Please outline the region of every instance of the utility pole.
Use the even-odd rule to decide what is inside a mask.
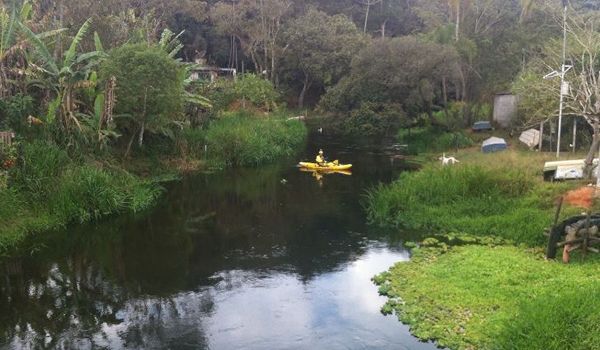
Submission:
[[[567,32],[566,28],[567,12],[567,1],[563,1],[564,8],[563,13],[563,45],[562,52],[561,71],[560,75],[561,79],[560,92],[559,115],[557,135],[557,146],[556,157],[559,158],[560,156],[560,150],[561,130],[562,124],[563,106],[564,96],[567,92],[565,86],[565,74],[567,70],[565,63],[566,59],[566,44]]]
[[[569,86],[567,82],[565,82],[565,76],[568,71],[572,68],[572,65],[565,65],[566,57],[567,27],[567,18],[568,2],[567,0],[563,0],[563,36],[562,59],[561,68],[560,72],[554,71],[544,76],[544,80],[545,79],[553,78],[559,76],[560,78],[560,94],[559,113],[557,135],[556,153],[556,157],[559,158],[560,156],[560,145],[561,137],[562,121],[564,100],[564,96],[569,94]]]

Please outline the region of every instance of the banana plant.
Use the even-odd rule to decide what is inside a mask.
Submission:
[[[18,23],[25,22],[30,16],[32,6],[29,1],[25,1],[19,11],[16,6],[12,6],[10,13],[4,8],[0,6],[0,97],[4,97],[10,95],[11,91],[11,84],[17,79],[22,76],[23,57],[24,43],[18,39],[17,32]]]
[[[181,62],[181,60],[177,59],[184,71],[184,80],[183,82],[185,90],[184,101],[188,104],[200,107],[204,109],[210,109],[212,106],[209,99],[195,92],[195,80],[191,78],[193,70],[199,66],[195,63]],[[179,39],[185,33],[182,31],[178,34],[176,34],[167,28],[161,33],[161,37],[158,43],[158,46],[167,53],[170,57],[174,59],[184,46]]]
[[[96,47],[94,51],[79,53],[79,45],[86,35],[92,22],[89,18],[80,28],[72,40],[68,48],[60,58],[55,58],[44,41],[44,37],[34,33],[26,26],[20,23],[20,30],[28,40],[33,49],[33,56],[30,63],[39,76],[39,81],[53,92],[54,99],[50,104],[46,122],[52,125],[58,117],[59,126],[67,135],[75,129],[81,130],[81,122],[79,116],[81,102],[77,99],[79,90],[95,87],[95,82],[89,78],[94,74],[97,66],[106,55],[103,50],[99,37],[95,35]]]

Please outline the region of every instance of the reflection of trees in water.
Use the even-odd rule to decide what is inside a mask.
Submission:
[[[49,263],[42,268],[38,266],[33,269],[22,260],[18,259],[3,263],[0,267],[0,342],[26,348],[71,348],[112,347],[149,348],[167,344],[173,340],[191,342],[196,345],[207,344],[200,324],[188,329],[190,313],[211,313],[213,308],[212,294],[203,292],[159,298],[136,297],[137,291],[120,287],[98,266],[90,263],[80,256],[73,256],[60,263]]]

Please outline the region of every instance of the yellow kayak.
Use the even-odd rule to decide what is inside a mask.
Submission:
[[[316,173],[324,175],[333,174],[339,174],[351,176],[352,174],[351,170],[350,169],[340,170],[333,170],[327,169],[323,170],[319,169],[313,169],[300,167],[299,170],[302,172],[312,173]]]
[[[322,166],[317,163],[305,162],[299,162],[299,167],[318,171],[321,170],[325,171],[338,170],[347,170],[351,168],[352,168],[352,164],[339,164],[336,162],[329,162],[326,166]]]

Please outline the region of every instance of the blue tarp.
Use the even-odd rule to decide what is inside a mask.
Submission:
[[[474,131],[480,131],[491,130],[493,129],[491,123],[488,121],[478,121],[473,124],[472,129]]]
[[[505,140],[501,138],[495,137],[491,137],[483,142],[481,148],[482,152],[486,153],[490,153],[500,151],[507,149],[507,144]]]

